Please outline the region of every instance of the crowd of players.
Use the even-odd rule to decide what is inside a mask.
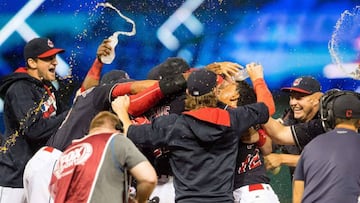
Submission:
[[[200,68],[192,68],[184,59],[177,57],[169,58],[149,71],[147,79],[135,81],[124,71],[118,70],[102,73],[101,57],[110,54],[111,49],[106,39],[99,45],[94,62],[70,106],[64,99],[61,90],[55,88],[51,82],[56,80],[55,71],[57,63],[56,55],[65,51],[54,46],[49,38],[35,38],[27,43],[24,49],[26,67],[20,67],[13,73],[3,78],[0,87],[0,95],[4,100],[4,119],[6,130],[1,142],[0,167],[0,202],[166,202],[281,202],[271,187],[267,170],[274,169],[284,164],[293,167],[293,202],[360,202],[360,172],[352,169],[360,164],[353,156],[359,151],[360,138],[357,133],[360,123],[360,94],[351,91],[331,90],[323,93],[319,82],[311,76],[301,76],[294,81],[291,86],[282,88],[289,96],[289,107],[279,119],[273,118],[276,104],[265,82],[262,64],[250,63],[245,66],[251,85],[246,80],[238,81],[234,77],[242,66],[232,62],[215,62]],[[281,150],[281,154],[272,152]]]

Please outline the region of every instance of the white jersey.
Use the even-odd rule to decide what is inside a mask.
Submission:
[[[25,167],[23,180],[24,186],[24,190],[26,202],[31,203],[52,203],[53,201],[50,196],[49,187],[53,169],[57,159],[59,158],[62,152],[56,149],[51,147],[46,146],[38,150],[32,158],[28,162]]]

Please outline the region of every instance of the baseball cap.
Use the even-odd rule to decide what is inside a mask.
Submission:
[[[296,92],[308,94],[312,94],[316,92],[320,92],[321,91],[321,87],[319,82],[313,77],[309,76],[303,76],[294,80],[291,87],[287,87],[281,88],[282,91],[287,92]]]
[[[344,118],[348,119],[355,118],[360,118],[360,95],[358,96],[357,96],[354,94],[345,94],[335,98],[333,109],[334,111],[334,117],[339,118]]]
[[[29,59],[30,58],[44,58],[55,55],[56,54],[61,53],[65,51],[64,49],[56,48],[55,48],[53,43],[50,39],[46,38],[34,38],[27,43],[24,48],[24,56],[25,60]]]
[[[112,84],[126,82],[134,81],[132,78],[131,80],[129,76],[126,71],[120,70],[112,70],[104,74],[101,78],[100,83],[101,85],[108,84]]]
[[[192,72],[189,76],[187,80],[187,88],[190,95],[195,96],[200,96],[205,94],[211,92],[216,85],[217,83],[217,76],[214,72],[204,69],[199,69],[201,70],[196,70]]]
[[[189,64],[183,59],[179,57],[169,57],[163,62],[156,66],[150,70],[147,76],[147,79],[154,80],[159,80],[166,77],[171,77],[180,73],[183,73],[189,70],[190,68]]]

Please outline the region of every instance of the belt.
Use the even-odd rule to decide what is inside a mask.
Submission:
[[[250,191],[261,190],[265,189],[263,185],[264,184],[259,184],[261,183],[257,184],[252,184],[248,186],[249,190]]]
[[[44,151],[48,151],[48,152],[52,153],[54,149],[55,148],[47,146],[43,148]]]

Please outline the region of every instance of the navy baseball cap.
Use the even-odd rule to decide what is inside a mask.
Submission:
[[[358,119],[360,118],[360,95],[356,96],[357,93],[353,94],[345,94],[335,98],[333,109],[334,113],[334,117],[336,118],[353,119],[351,118]]]
[[[64,52],[64,49],[54,47],[54,44],[50,39],[46,38],[34,38],[27,43],[24,48],[24,59],[26,60],[30,58],[34,58],[32,59],[39,58],[44,58],[52,56],[56,54]]]
[[[192,72],[189,76],[187,80],[187,87],[188,91],[191,96],[200,96],[208,93],[212,91],[213,89],[217,84],[217,76],[214,72],[204,69],[199,69],[201,70],[196,70]]]
[[[282,91],[287,92],[297,92],[307,94],[312,94],[316,92],[321,92],[321,88],[320,84],[314,77],[308,76],[303,76],[294,80],[291,87],[287,87],[281,88]]]
[[[129,76],[126,71],[120,70],[112,70],[104,74],[101,78],[100,83],[101,85],[108,84],[113,84],[127,82],[134,81],[132,78],[131,80]]]
[[[171,78],[171,77],[180,73],[183,73],[189,70],[190,68],[189,64],[183,59],[179,57],[170,57],[164,61],[153,68],[148,72],[147,79],[152,80],[159,80],[163,78]]]

